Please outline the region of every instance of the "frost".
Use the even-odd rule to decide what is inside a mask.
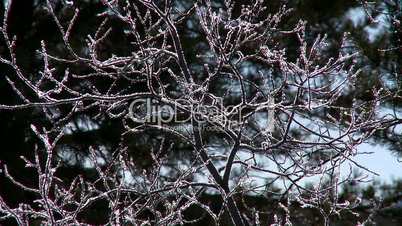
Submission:
[[[24,72],[16,62],[15,43],[4,28],[2,34],[8,49],[0,60],[15,69],[16,79],[5,78],[23,104],[9,106],[0,104],[0,109],[15,110],[32,107],[46,115],[46,124],[30,126],[39,143],[30,158],[21,156],[22,161],[35,173],[38,184],[25,185],[12,176],[5,167],[2,173],[17,187],[38,198],[33,204],[10,207],[0,198],[0,218],[13,218],[21,225],[38,218],[43,225],[82,225],[81,216],[95,202],[106,202],[108,206],[108,222],[112,225],[175,225],[184,224],[185,209],[195,206],[216,224],[220,223],[223,214],[229,213],[233,225],[259,225],[262,213],[257,210],[239,208],[238,202],[249,193],[271,192],[278,195],[291,196],[304,208],[317,208],[326,220],[330,214],[341,214],[343,209],[349,209],[359,202],[339,202],[337,188],[348,181],[338,173],[342,163],[347,163],[356,152],[356,147],[365,141],[382,126],[398,123],[396,116],[378,117],[377,110],[388,96],[387,90],[370,90],[373,97],[369,104],[353,99],[351,108],[340,98],[354,86],[361,71],[358,67],[358,54],[339,50],[339,57],[325,58],[330,43],[325,35],[306,41],[306,22],[302,21],[285,30],[281,21],[289,12],[284,5],[276,14],[267,14],[266,0],[244,1],[242,6],[236,1],[224,1],[225,8],[208,0],[195,3],[189,8],[158,5],[153,1],[127,1],[101,0],[106,12],[98,14],[102,21],[94,25],[93,33],[80,37],[86,43],[71,43],[70,38],[78,22],[79,9],[71,19],[55,13],[51,1],[47,1],[47,7],[62,40],[55,49],[44,40],[38,52],[43,65],[34,72]],[[119,130],[112,135],[121,134],[116,144],[101,145],[89,140],[83,158],[64,143],[62,138],[71,139],[75,133],[88,133],[100,129],[104,122],[112,119],[118,121]],[[125,55],[105,48],[111,32],[116,24],[123,26],[122,36],[131,42]],[[73,164],[82,162],[85,169],[91,172],[91,181],[83,175],[75,175],[70,185],[58,177],[59,169],[65,162]],[[291,202],[276,205],[285,214],[273,216],[273,225],[291,225]],[[203,192],[220,194],[222,210],[216,211],[211,204],[201,200]],[[171,155],[177,147],[185,151],[186,158],[179,158],[173,165]],[[271,191],[266,178],[282,183],[282,191]],[[190,51],[183,48],[183,42],[195,37],[199,40]],[[283,47],[290,36],[298,43],[297,51]],[[197,32],[197,36],[188,36],[183,30],[188,23]],[[317,182],[311,189],[300,181],[315,177]],[[143,153],[127,141],[142,142]],[[341,46],[346,47],[350,40],[346,33]],[[239,8],[240,16],[233,13],[234,5]],[[370,173],[364,166],[354,163],[356,167]],[[51,55],[63,51],[64,58]],[[64,1],[70,7],[74,7],[74,1]],[[153,216],[152,220],[140,216],[149,214]],[[26,87],[20,90],[17,81]],[[5,17],[4,26],[10,25]],[[252,220],[243,216],[256,216]]]

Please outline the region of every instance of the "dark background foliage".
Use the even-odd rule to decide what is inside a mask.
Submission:
[[[284,23],[293,24],[302,19],[307,20],[309,40],[313,41],[316,35],[326,33],[331,44],[327,52],[329,56],[334,55],[341,46],[337,44],[341,40],[345,32],[349,32],[354,42],[351,46],[341,48],[350,48],[354,51],[360,51],[359,64],[363,69],[364,79],[358,82],[352,93],[341,97],[343,104],[351,106],[353,97],[364,101],[373,99],[371,90],[374,86],[380,88],[385,80],[395,85],[395,90],[401,89],[402,41],[402,29],[400,25],[402,14],[396,0],[382,1],[374,1],[370,14],[374,18],[386,9],[389,14],[387,18],[395,21],[387,20],[388,25],[373,41],[368,38],[364,28],[378,26],[365,16],[365,20],[356,25],[345,16],[350,10],[361,6],[359,1],[345,0],[328,1],[316,0],[293,0],[287,2],[294,10]],[[75,114],[71,123],[76,125],[73,133],[66,135],[59,145],[59,155],[63,157],[63,164],[58,176],[67,183],[80,174],[90,180],[94,174],[93,169],[85,167],[84,160],[88,153],[89,146],[104,146],[109,159],[114,157],[108,152],[124,141],[128,145],[140,168],[150,167],[152,160],[148,152],[153,143],[162,142],[157,131],[134,136],[121,136],[122,124],[120,120],[112,119],[104,115],[94,121],[95,111]],[[63,53],[62,40],[57,33],[56,25],[46,11],[41,0],[14,0],[11,9],[9,21],[9,33],[17,36],[17,60],[25,71],[35,72],[40,65],[36,50],[40,48],[40,40],[46,40],[48,47],[59,55]],[[31,123],[46,125],[50,123],[37,108],[15,111],[0,111],[0,164],[7,163],[11,173],[26,184],[36,184],[35,176],[25,167],[19,156],[33,157],[33,152],[37,139],[30,130]],[[395,181],[387,185],[377,182],[363,188],[350,184],[344,188],[343,198],[347,200],[349,196],[362,196],[365,201],[358,211],[361,215],[358,219],[363,219],[373,211],[377,211],[372,219],[381,225],[398,225],[402,220],[402,188],[401,181]],[[73,48],[81,48],[87,33],[94,33],[95,25],[101,23],[96,15],[104,10],[99,1],[92,0],[86,1],[80,0],[73,3],[82,11],[73,31],[72,40]],[[183,46],[192,67],[196,70],[197,60],[194,56],[196,51],[203,51],[203,40],[195,21],[191,21],[196,26],[188,26],[192,23],[182,23],[180,33],[184,39]],[[131,53],[130,41],[124,34],[122,25],[112,19],[113,35],[102,45],[104,57],[112,53],[123,55]],[[0,194],[12,207],[22,201],[28,202],[34,199],[29,193],[17,189],[0,173]],[[242,208],[254,207],[267,212],[263,221],[269,221],[275,213],[281,214],[281,210],[274,207],[279,198],[267,195],[263,197],[248,197]],[[10,68],[0,64],[0,104],[16,104],[20,101],[14,91],[4,78],[15,76]],[[390,130],[375,133],[375,140],[387,146],[398,158],[402,153],[402,138]],[[291,206],[296,212],[293,217],[295,225],[320,225],[321,221],[313,210],[301,208],[295,204]],[[93,224],[103,224],[109,211],[106,203],[98,203],[81,216],[87,222]],[[173,166],[179,160],[191,159],[188,146],[175,144],[174,153],[169,154],[169,160]],[[73,12],[60,1],[54,1],[56,11],[60,18],[70,18]],[[355,225],[356,218],[347,214],[343,218],[335,219],[336,225]],[[205,194],[201,198],[216,205],[218,210],[220,196]],[[387,103],[389,108],[400,108],[402,103],[400,98],[390,98]],[[282,1],[266,1],[270,9],[275,12]],[[288,39],[287,49],[296,49],[295,40]],[[189,219],[197,216],[197,208],[188,210]],[[2,40],[0,46],[0,54],[6,54],[6,48]],[[369,203],[376,203],[380,198],[385,200],[377,207]],[[11,220],[0,224],[12,225]],[[331,112],[335,117],[339,118],[338,112]],[[173,138],[167,137],[168,142],[174,143]],[[207,225],[208,218],[199,225]],[[85,68],[73,68],[77,71],[86,70]],[[4,4],[1,4],[1,13],[4,13]],[[98,86],[107,81],[98,80]],[[389,51],[381,51],[381,49],[393,49]],[[76,84],[84,87],[89,84]],[[138,90],[142,87],[131,87]],[[183,0],[182,4],[186,4],[187,0]],[[215,88],[219,90],[219,82]]]

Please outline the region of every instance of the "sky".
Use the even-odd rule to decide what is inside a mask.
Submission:
[[[389,150],[386,146],[363,143],[358,147],[358,151],[363,152],[373,152],[370,154],[363,154],[355,156],[354,160],[360,164],[379,174],[378,176],[372,174],[368,176],[371,178],[383,182],[391,183],[393,179],[402,179],[402,158],[397,156]]]

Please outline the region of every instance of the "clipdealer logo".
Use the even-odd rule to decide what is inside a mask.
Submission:
[[[184,99],[178,99],[174,101],[172,105],[160,103],[159,101],[149,98],[144,99],[137,99],[131,102],[129,106],[129,116],[132,121],[139,123],[151,123],[155,124],[160,125],[168,123],[183,123],[191,121],[193,116],[199,123],[206,122],[226,122],[227,120],[223,110],[223,103],[216,103],[213,105],[204,105],[200,104],[198,105]]]
[[[191,122],[191,120],[196,120],[199,126],[207,130],[219,130],[223,127],[232,129],[239,128],[249,116],[246,106],[224,106],[222,99],[208,103],[198,103],[185,99],[177,99],[169,104],[150,98],[143,99],[137,99],[131,102],[129,106],[129,118],[136,123],[146,123],[160,126],[175,125],[175,127],[182,125],[185,127],[181,129],[186,129],[185,125]],[[266,106],[262,106],[258,109],[253,109],[254,112],[266,113],[269,124],[264,129],[270,131],[274,130],[272,102]]]

